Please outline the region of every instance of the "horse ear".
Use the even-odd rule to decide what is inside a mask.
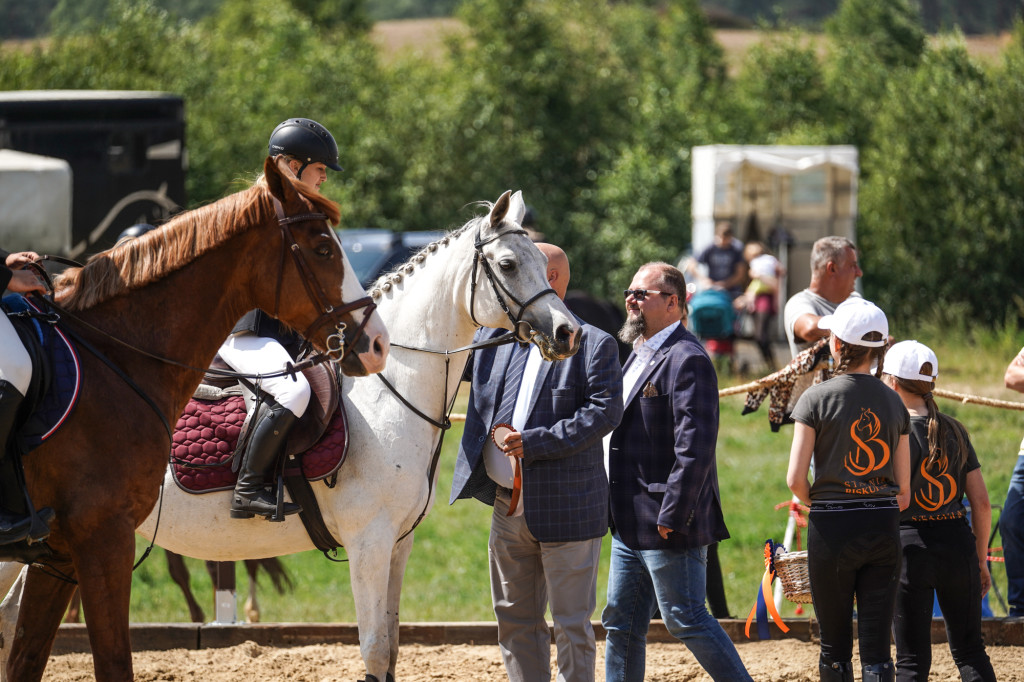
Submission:
[[[503,222],[509,209],[510,205],[511,190],[507,190],[498,200],[491,209],[489,220],[491,228],[495,228]]]
[[[521,225],[526,212],[526,206],[523,200],[521,191],[517,191],[511,196],[509,209],[506,218],[511,220]]]
[[[294,186],[295,177],[282,154],[275,157],[266,157],[264,165],[264,175],[271,194],[284,204],[288,204],[290,200],[297,197],[298,193]]]

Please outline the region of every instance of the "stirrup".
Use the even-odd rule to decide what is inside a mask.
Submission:
[[[7,545],[25,541],[29,544],[39,542],[47,538],[50,531],[49,526],[55,516],[54,510],[48,506],[43,508],[36,510],[21,519],[10,524],[10,529],[0,533],[0,545]],[[15,515],[5,511],[1,515],[8,516]]]
[[[251,498],[235,492],[232,498],[230,514],[230,518],[248,519],[258,515],[266,518],[271,521],[283,521],[285,516],[301,512],[301,506],[294,503],[282,501],[280,506],[268,493],[262,492]]]

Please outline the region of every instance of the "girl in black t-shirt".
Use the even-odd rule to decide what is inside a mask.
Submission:
[[[964,426],[955,419],[938,411],[932,393],[939,366],[935,354],[927,347],[913,340],[897,343],[886,353],[882,378],[899,396],[911,414],[911,505],[900,514],[900,530],[903,558],[894,623],[897,652],[897,681],[928,680],[931,663],[931,630],[933,603],[936,595],[944,617],[950,650],[962,680],[992,681],[996,680],[981,634],[981,601],[991,584],[986,558],[991,519],[991,507],[979,463]],[[965,492],[970,504],[971,527],[963,501]]]
[[[792,414],[795,423],[787,481],[792,492],[811,507],[808,519],[808,569],[812,598],[820,630],[819,678],[824,682],[852,682],[853,612],[856,598],[858,640],[863,682],[892,682],[895,672],[891,656],[890,637],[900,563],[899,514],[909,500],[909,414],[897,396],[879,380],[889,328],[883,311],[862,299],[849,299],[817,322],[820,328],[830,330],[829,347],[836,364],[835,376],[803,392]],[[808,482],[808,472],[813,458],[813,483]]]

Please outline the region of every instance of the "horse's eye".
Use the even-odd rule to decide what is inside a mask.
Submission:
[[[499,261],[499,267],[504,271],[511,271],[515,269],[515,264],[513,260],[509,259],[503,259]]]
[[[322,244],[315,249],[315,253],[319,256],[324,257],[330,257],[332,254],[332,250],[329,244]]]

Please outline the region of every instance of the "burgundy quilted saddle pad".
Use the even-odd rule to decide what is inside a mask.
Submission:
[[[237,479],[237,472],[231,469],[232,456],[239,439],[246,414],[242,396],[231,396],[215,401],[192,398],[175,426],[171,465],[178,487],[190,493],[204,493],[232,489]],[[303,474],[311,481],[320,480],[336,472],[344,461],[348,445],[347,419],[341,406],[335,411],[323,436],[310,448],[295,457],[300,461]]]

